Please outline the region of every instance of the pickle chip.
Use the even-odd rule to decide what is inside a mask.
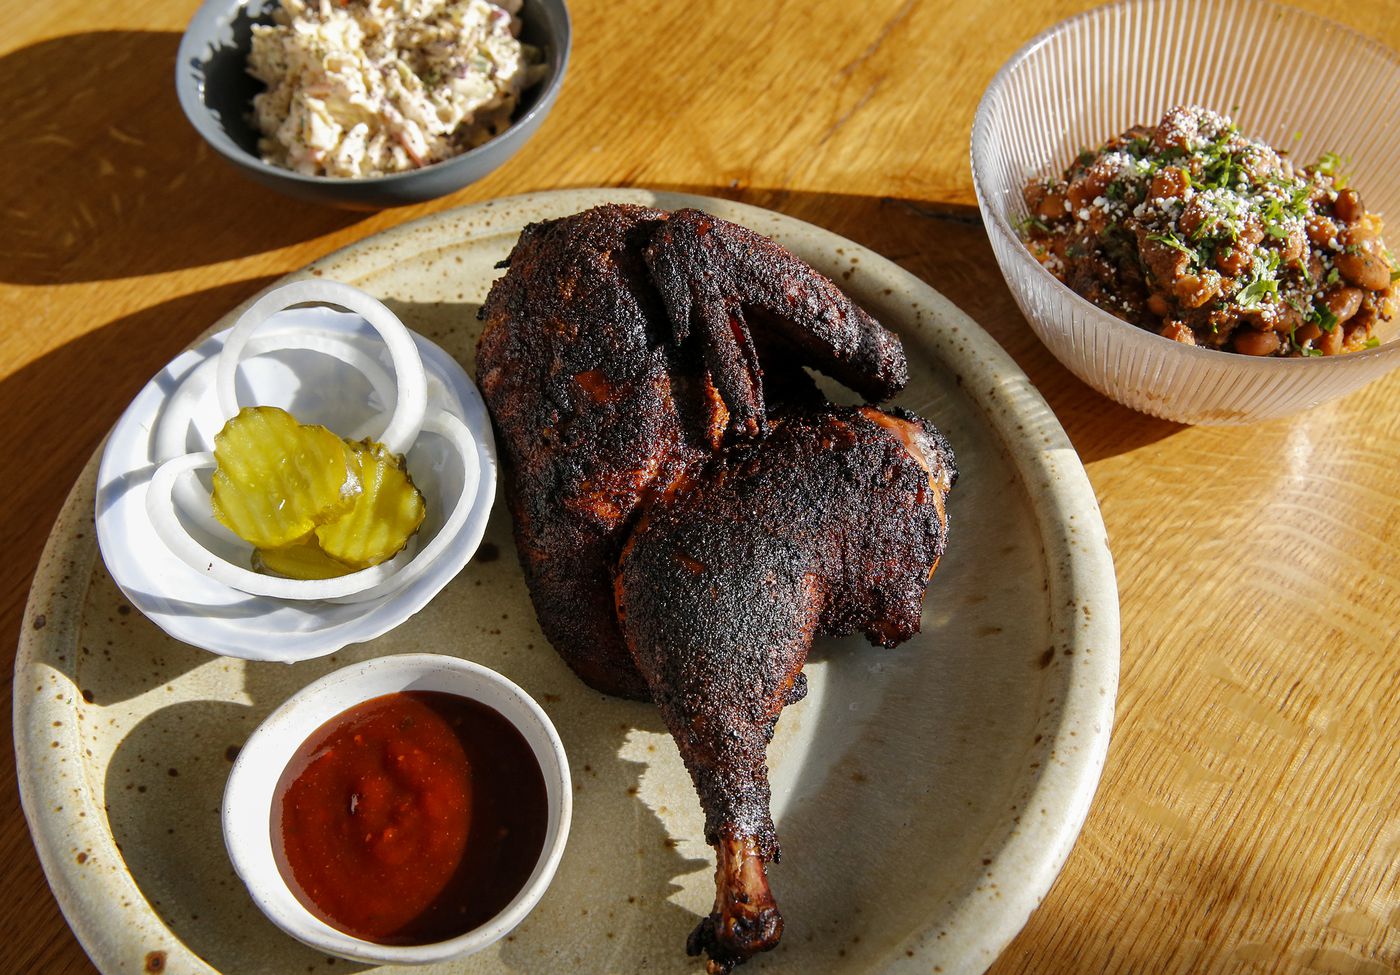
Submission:
[[[277,407],[249,407],[227,422],[215,439],[216,470],[213,476],[213,511],[218,520],[241,538],[261,549],[279,548],[307,537],[318,526],[351,510],[360,491],[359,468],[353,448],[325,427],[300,424],[292,415]]]
[[[318,580],[334,578],[348,574],[356,570],[334,559],[323,551],[313,537],[309,540],[295,543],[280,548],[256,549],[253,556],[253,569],[266,574],[301,580]]]
[[[356,569],[362,569],[382,562],[398,553],[420,526],[425,516],[425,500],[408,475],[401,458],[388,452],[381,444],[365,441],[351,444],[359,467],[359,479],[363,489],[350,511],[333,521],[318,526],[315,531],[321,547],[331,557]]]

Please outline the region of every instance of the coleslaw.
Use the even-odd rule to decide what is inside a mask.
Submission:
[[[540,77],[539,52],[519,40],[521,0],[282,0],[271,25],[254,25],[248,72],[268,87],[253,99],[253,120],[261,136],[258,149],[264,161],[309,175],[356,178],[408,171],[443,160],[486,142],[507,128],[522,92]]]

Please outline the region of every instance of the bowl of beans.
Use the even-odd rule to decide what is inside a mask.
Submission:
[[[1400,366],[1400,263],[1388,245],[1383,215],[1400,212],[1400,172],[1390,164],[1400,150],[1400,131],[1387,123],[1400,96],[1400,56],[1377,42],[1321,17],[1263,0],[1126,0],[1064,21],[1029,42],[999,71],[979,105],[972,136],[972,167],[979,203],[1000,269],[1033,330],[1064,365],[1098,391],[1132,408],[1183,423],[1247,423],[1295,414],[1346,394]],[[1400,247],[1400,223],[1388,235]]]

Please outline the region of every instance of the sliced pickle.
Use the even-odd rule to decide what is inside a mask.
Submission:
[[[281,548],[310,534],[317,526],[350,511],[360,490],[359,467],[351,447],[325,427],[303,425],[285,411],[275,407],[249,407],[227,422],[215,439],[216,470],[213,476],[213,511],[218,520],[244,540],[259,548]]]
[[[253,568],[257,571],[286,578],[304,580],[318,580],[334,578],[347,574],[356,570],[332,558],[323,551],[312,536],[311,540],[294,543],[280,548],[256,549],[253,558]]]
[[[366,441],[350,445],[360,466],[359,478],[363,488],[350,511],[337,519],[316,527],[316,536],[323,550],[333,558],[357,569],[379,564],[399,552],[418,529],[425,516],[424,499],[408,475],[401,458],[388,452],[381,444]]]

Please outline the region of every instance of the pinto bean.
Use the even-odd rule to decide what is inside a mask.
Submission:
[[[1334,211],[1340,219],[1349,224],[1357,222],[1364,214],[1365,210],[1358,193],[1352,189],[1345,189],[1338,192],[1334,205]]]
[[[1083,208],[1091,206],[1093,201],[1105,193],[1108,186],[1118,175],[1119,170],[1101,158],[1080,174],[1070,183],[1067,194],[1071,205],[1076,212]]]
[[[1326,247],[1331,240],[1335,239],[1339,231],[1338,227],[1330,218],[1321,214],[1312,214],[1307,218],[1306,229],[1307,237],[1316,247]]]
[[[1378,217],[1368,214],[1363,214],[1361,218],[1346,227],[1339,236],[1339,241],[1345,245],[1355,245],[1362,246],[1381,237],[1381,224]]]
[[[1034,208],[1036,216],[1043,220],[1052,220],[1063,218],[1068,211],[1065,197],[1062,193],[1051,191],[1045,193]]]
[[[1345,329],[1345,337],[1343,341],[1343,351],[1348,352],[1358,351],[1365,348],[1367,342],[1371,337],[1371,327],[1364,323]]]
[[[1211,213],[1210,205],[1202,196],[1198,195],[1186,203],[1178,220],[1180,230],[1188,236],[1194,237],[1206,223]]]
[[[1223,247],[1217,250],[1215,261],[1217,268],[1223,273],[1232,277],[1240,275],[1250,265],[1251,259],[1250,248],[1241,241],[1237,241],[1228,248]]]
[[[1303,228],[1296,227],[1289,230],[1286,237],[1279,247],[1279,253],[1280,261],[1285,264],[1296,264],[1307,252],[1307,242]]]
[[[1236,351],[1247,355],[1260,356],[1267,356],[1272,355],[1280,349],[1280,339],[1278,334],[1272,331],[1259,331],[1252,329],[1240,328],[1233,335],[1234,346]]]
[[[1199,275],[1193,274],[1184,274],[1173,283],[1173,293],[1186,308],[1198,308],[1204,305],[1218,294],[1222,282],[1219,274],[1211,271],[1206,271]]]
[[[1352,248],[1335,256],[1334,261],[1336,268],[1347,281],[1366,290],[1379,291],[1388,287],[1390,283],[1391,268],[1384,256],[1363,245],[1352,245]]]
[[[1156,198],[1178,198],[1183,197],[1189,185],[1189,178],[1186,172],[1178,167],[1169,166],[1161,169],[1154,175],[1151,185],[1150,196]]]
[[[1243,154],[1241,160],[1242,167],[1251,179],[1256,182],[1261,182],[1281,170],[1281,160],[1277,153],[1271,148],[1248,148]]]
[[[1183,106],[1170,109],[1153,132],[1153,143],[1158,150],[1175,149],[1186,149],[1194,138],[1199,137],[1199,124],[1189,108]]]
[[[1265,233],[1262,224],[1258,217],[1253,214],[1249,214],[1240,231],[1237,239],[1247,245],[1251,246],[1259,244],[1263,240]]]
[[[1345,335],[1343,328],[1333,328],[1330,332],[1324,332],[1314,343],[1314,348],[1320,349],[1324,355],[1337,355],[1342,349]]]
[[[1331,314],[1335,316],[1339,325],[1348,321],[1356,314],[1360,307],[1364,292],[1354,287],[1344,287],[1334,289],[1326,297],[1325,302]]]
[[[1321,329],[1316,323],[1308,322],[1298,327],[1295,331],[1294,336],[1296,341],[1301,344],[1310,341],[1315,340],[1323,334]]]
[[[1285,333],[1296,330],[1304,325],[1303,313],[1298,309],[1288,304],[1284,304],[1278,308],[1271,326],[1274,331],[1281,333]]]
[[[1091,207],[1085,225],[1086,232],[1096,238],[1100,237],[1113,222],[1113,218],[1103,208]]]

